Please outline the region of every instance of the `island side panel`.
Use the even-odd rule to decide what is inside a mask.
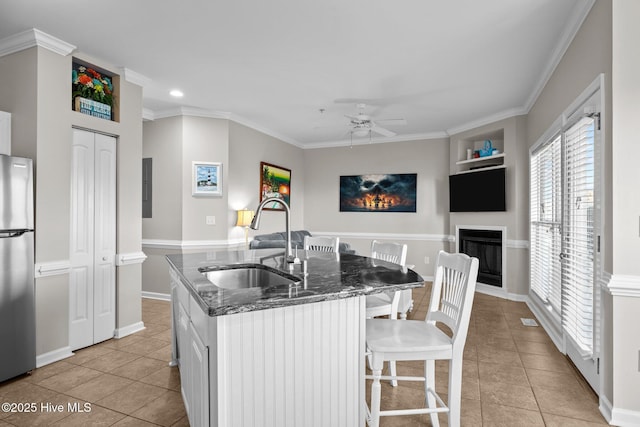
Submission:
[[[364,420],[362,405],[364,394],[364,297],[355,297],[216,317],[217,341],[217,415],[217,425],[250,426],[347,426],[362,425]]]

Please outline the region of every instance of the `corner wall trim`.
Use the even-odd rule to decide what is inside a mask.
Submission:
[[[142,252],[135,252],[131,253],[117,254],[116,257],[116,266],[124,266],[134,264],[141,264],[146,260],[147,256]]]
[[[70,261],[68,260],[58,260],[60,261],[55,261],[39,263],[35,263],[35,279],[43,277],[59,275],[68,274],[71,268]]]
[[[606,290],[613,296],[632,297],[640,298],[640,276],[630,275],[612,274]]]
[[[67,346],[36,356],[36,367],[39,368],[46,365],[65,359],[74,355],[70,347]]]
[[[171,295],[169,294],[152,292],[146,291],[142,291],[141,295],[143,299],[144,298],[158,300],[167,301],[171,301]]]
[[[122,328],[117,328],[114,333],[114,338],[118,339],[123,338],[134,333],[141,331],[145,329],[144,323],[142,321],[126,326]]]

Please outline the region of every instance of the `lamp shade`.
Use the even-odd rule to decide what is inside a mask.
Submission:
[[[254,215],[254,211],[246,209],[242,209],[237,211],[237,222],[236,226],[248,227],[250,225]]]

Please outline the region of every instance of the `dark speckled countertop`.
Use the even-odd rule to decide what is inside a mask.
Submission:
[[[242,251],[216,251],[188,254],[168,255],[167,260],[205,312],[210,316],[224,315],[345,298],[387,291],[392,291],[424,286],[424,279],[412,270],[387,262],[357,255],[314,252],[299,250],[297,255],[301,260],[307,259],[307,278],[303,279],[302,264],[295,265],[293,271],[282,265],[283,249],[259,249]],[[293,275],[300,279],[298,286],[283,285],[242,289],[223,289],[216,286],[201,273],[201,269],[251,263],[265,265]]]

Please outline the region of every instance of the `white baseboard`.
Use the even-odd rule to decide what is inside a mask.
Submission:
[[[640,412],[619,408],[615,408],[605,396],[601,394],[599,399],[600,403],[599,409],[607,422],[611,425],[623,427],[640,426]]]
[[[114,334],[114,338],[119,339],[140,331],[145,329],[144,323],[142,321],[126,326],[122,328],[117,328]]]
[[[493,286],[480,283],[477,283],[476,288],[476,292],[509,300],[513,301],[522,302],[528,302],[528,296],[524,295],[516,294],[507,292],[504,288],[500,287]]]
[[[171,296],[170,294],[151,292],[146,291],[142,291],[141,295],[143,299],[144,298],[159,300],[166,301],[171,301]]]
[[[36,367],[38,368],[67,358],[73,356],[73,352],[71,351],[70,347],[67,346],[36,356]]]
[[[601,393],[599,397],[599,409],[601,413],[605,419],[608,423],[611,423],[612,415],[612,406],[608,399]]]

